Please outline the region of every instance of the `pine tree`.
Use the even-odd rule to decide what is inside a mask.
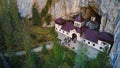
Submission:
[[[33,24],[34,25],[41,25],[41,21],[40,23],[41,19],[40,21],[40,16],[38,11],[34,6],[32,9],[33,18],[32,16]]]
[[[26,51],[26,56],[25,54],[26,58],[26,68],[39,68],[40,66],[40,57],[36,54],[38,53],[34,53],[31,49],[31,45],[30,40],[31,42],[30,38],[30,34],[29,30],[30,26],[29,23],[29,19],[25,18],[22,20],[24,21],[23,28],[22,36],[23,38],[23,44]]]
[[[89,59],[87,55],[88,54],[87,47],[83,47],[81,51],[76,55],[75,63],[76,63],[75,67],[78,68],[89,68]],[[86,46],[85,44],[84,46]]]
[[[91,64],[90,63],[90,68],[110,68],[110,66],[109,59],[110,61],[107,49],[107,47],[102,51],[104,52],[99,52],[96,58],[94,59],[93,60]]]
[[[12,24],[10,20],[10,17],[9,14],[10,16],[9,11],[8,7],[9,9],[8,5],[7,0],[0,0],[0,20],[2,28],[4,33],[5,43],[8,50],[10,49],[13,44],[13,38],[12,40],[13,34],[13,29]]]
[[[61,65],[63,61],[64,51],[63,47],[60,45],[61,44],[57,42],[59,41],[54,41],[53,51],[55,63],[57,67],[58,66]]]

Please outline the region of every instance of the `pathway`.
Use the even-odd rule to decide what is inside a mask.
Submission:
[[[83,44],[80,43],[82,42],[76,41],[77,42],[71,41],[68,43],[66,43],[64,39],[68,37],[66,36],[65,35],[58,32],[58,37],[61,41],[61,45],[62,43],[63,45],[76,53],[78,53],[82,48],[83,46],[84,48]],[[89,46],[86,46],[88,50],[89,54],[88,55],[89,58],[95,58],[97,54],[99,51]]]
[[[35,48],[31,51],[38,52],[42,51],[42,47],[44,46],[40,46]],[[24,55],[25,54],[25,50],[21,51],[19,51],[15,53],[17,56]],[[52,49],[53,46],[51,42],[50,46],[48,43],[46,46],[47,49]]]

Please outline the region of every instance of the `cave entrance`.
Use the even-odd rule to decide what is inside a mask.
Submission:
[[[85,8],[81,8],[82,13],[84,18],[85,18],[86,22],[86,26],[90,28],[91,29],[93,29],[99,31],[100,26],[101,22],[101,16],[100,12],[102,11],[98,10],[100,9],[95,6],[91,5],[89,5],[89,6],[84,9]],[[92,25],[87,25],[89,23]]]
[[[100,12],[102,12],[98,9],[100,8],[95,8],[95,6],[89,6],[92,12],[91,17],[95,17],[96,18],[95,21],[96,23],[94,24],[98,24],[97,30],[96,28],[95,30],[99,31],[100,26],[101,22],[101,16]],[[90,17],[90,19],[91,19],[91,18]]]

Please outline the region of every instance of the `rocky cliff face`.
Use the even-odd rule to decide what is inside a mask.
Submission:
[[[102,31],[105,31],[110,33],[114,35],[114,43],[110,54],[114,68],[119,68],[120,66],[119,67],[120,60],[119,62],[120,56],[119,58],[120,54],[120,4],[119,0],[52,0],[52,5],[50,7],[49,12],[53,17],[54,18],[58,18],[60,17],[68,19],[69,18],[73,15],[78,14],[80,11],[84,14],[84,18],[89,19],[90,16],[94,16],[96,13],[101,16],[101,20],[100,29],[98,30]],[[21,16],[30,18],[31,16],[32,18],[32,8],[34,4],[40,13],[41,11],[45,6],[47,1],[48,0],[17,0],[18,8],[21,15]],[[84,6],[88,8],[86,8],[81,8],[81,6]],[[90,8],[91,8],[93,9],[91,10]],[[87,5],[89,4],[90,6]],[[89,9],[88,7],[89,7],[90,7]]]
[[[101,8],[102,14],[101,13],[102,17],[101,22],[100,31],[105,31],[110,33],[114,35],[114,43],[112,48],[111,51],[110,55],[112,60],[113,66],[113,68],[119,68],[120,67],[119,63],[120,65],[120,56],[119,58],[120,54],[120,2],[117,0],[110,0],[112,1],[108,0],[102,0],[101,4]]]

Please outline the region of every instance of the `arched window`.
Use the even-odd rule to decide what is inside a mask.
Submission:
[[[101,46],[100,49],[103,49]]]
[[[90,42],[87,43],[90,44]]]
[[[75,49],[75,47],[71,48],[74,49]]]
[[[92,45],[95,46],[95,44]]]

